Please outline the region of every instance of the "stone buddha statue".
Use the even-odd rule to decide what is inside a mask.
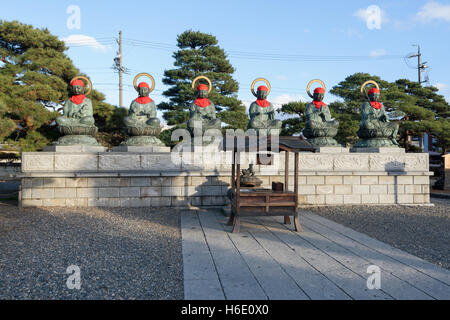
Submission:
[[[258,99],[250,105],[249,112],[249,118],[248,129],[254,129],[258,135],[269,135],[274,134],[278,135],[281,129],[282,123],[281,121],[275,119],[275,110],[273,106],[267,99],[270,92],[270,83],[266,79],[260,78],[254,81],[251,87],[252,94]],[[259,81],[265,81],[268,87],[263,85],[258,87],[256,94],[254,91],[254,85]]]
[[[134,79],[134,87],[140,96],[132,101],[129,109],[128,116],[124,118],[124,124],[127,132],[131,137],[124,141],[121,145],[128,146],[165,146],[157,137],[161,131],[160,121],[157,117],[156,106],[154,101],[149,96],[155,86],[154,78],[149,73],[139,73]],[[143,76],[147,76],[152,82],[152,86],[151,88],[147,82],[141,82],[136,87],[137,80]]]
[[[126,127],[145,127],[160,128],[160,121],[157,117],[156,106],[153,100],[149,97],[150,89],[149,85],[145,82],[140,82],[137,89],[139,97],[132,101],[129,110],[129,115],[124,118],[124,123]]]
[[[212,89],[212,85],[210,80],[207,77],[202,76],[195,78],[192,84],[192,88],[195,89],[195,83],[200,79],[204,79],[208,81],[209,87],[207,85],[203,84],[198,85],[196,89],[196,98],[190,107],[189,112],[190,110],[189,120],[187,124],[188,129],[192,136],[196,135],[197,136],[203,135],[206,131],[210,129],[214,129],[221,130],[221,120],[216,117],[216,112],[215,105],[208,99],[208,95]],[[200,129],[200,124],[201,126],[201,132]]]
[[[70,89],[71,95],[70,99],[66,101],[63,107],[63,115],[56,118],[56,124],[58,125],[58,129],[63,136],[54,145],[93,145],[98,146],[99,144],[93,136],[98,132],[93,115],[93,109],[91,100],[86,97],[92,91],[92,84],[90,80],[85,77],[79,76],[70,81]],[[89,83],[89,89],[85,96],[85,84],[85,83],[80,79],[82,79]]]
[[[337,141],[333,138],[338,134],[339,122],[332,118],[330,110],[326,104],[323,101],[325,94],[325,84],[320,80],[313,80],[308,84],[307,91],[308,95],[314,100],[310,103],[306,104],[305,113],[306,120],[305,127],[303,134],[313,146],[321,147],[332,146],[338,146]],[[318,82],[322,84],[322,87],[315,88],[313,96],[310,92],[310,87],[314,82]]]
[[[378,84],[373,81],[367,81],[361,88],[362,93],[364,94],[364,89],[367,84],[371,83],[376,85],[376,87],[369,90],[367,94],[368,101],[364,102],[362,106],[362,119],[358,133],[357,133],[360,139],[354,147],[359,148],[393,147],[398,147],[399,145],[396,139],[398,133],[399,127],[398,123],[390,122],[383,103],[379,102],[380,92]]]

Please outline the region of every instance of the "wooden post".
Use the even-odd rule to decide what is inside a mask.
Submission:
[[[236,201],[236,184],[235,173],[236,167],[235,156],[235,152],[233,148],[232,155],[232,167],[231,186],[231,195],[232,199],[231,200],[231,212],[230,217],[228,223],[229,226],[232,226],[234,223],[234,217],[235,211],[234,213],[237,204]]]
[[[295,229],[298,233],[303,231],[299,222],[298,209],[299,211],[298,205],[299,207],[298,200],[298,184],[299,164],[299,154],[297,151],[295,155],[294,176],[295,186],[294,185],[295,195],[295,210],[294,221]]]
[[[232,232],[235,233],[239,233],[240,225],[240,220],[239,216],[240,210],[240,173],[241,169],[240,162],[240,152],[236,152],[236,163],[237,161],[236,170],[236,204],[234,220],[234,227]]]
[[[284,189],[286,193],[289,189],[289,153],[287,150],[285,153],[285,185]]]

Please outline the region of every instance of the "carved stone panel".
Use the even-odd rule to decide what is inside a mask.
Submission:
[[[405,171],[405,156],[401,154],[394,155],[382,154],[384,155],[377,154],[379,155],[370,155],[370,171],[384,171],[388,172],[395,171]]]
[[[22,153],[22,172],[54,172],[54,154],[44,153]]]
[[[344,155],[334,155],[334,170],[337,171],[341,170],[346,171],[364,171],[369,169],[369,156],[364,154],[351,154],[347,155],[343,154]]]

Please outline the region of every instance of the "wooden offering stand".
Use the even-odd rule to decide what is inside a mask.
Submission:
[[[231,215],[228,224],[234,226],[232,233],[240,233],[240,217],[263,216],[284,216],[286,225],[290,223],[289,217],[293,215],[295,229],[298,233],[302,231],[299,221],[298,214],[298,184],[299,162],[299,152],[316,152],[316,149],[306,141],[298,137],[260,137],[256,140],[246,136],[239,137],[225,137],[223,143],[223,150],[228,151],[233,151],[232,162],[231,193]],[[269,189],[245,188],[241,188],[240,181],[241,164],[239,162],[241,152],[263,152],[267,151],[274,152],[286,151],[285,162],[285,177],[284,190],[278,191]],[[289,157],[290,153],[294,153],[295,158],[294,175],[294,190],[289,192]]]

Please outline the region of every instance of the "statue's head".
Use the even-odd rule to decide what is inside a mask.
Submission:
[[[314,90],[313,99],[315,101],[322,101],[324,99],[325,93],[325,89],[321,87],[319,87]]]
[[[375,88],[373,88],[368,91],[368,96],[371,102],[372,101],[378,101],[379,97],[380,97],[380,93],[379,89]]]
[[[200,84],[197,88],[197,97],[200,98],[206,98],[208,97],[208,93],[209,89],[207,85],[203,84]]]
[[[138,85],[137,89],[139,96],[144,97],[148,96],[150,92],[150,88],[147,82],[142,82]]]
[[[83,81],[78,79],[74,79],[70,84],[70,88],[73,94],[75,95],[79,95],[84,93],[84,89],[85,85]]]
[[[257,99],[262,100],[266,100],[268,96],[268,88],[265,86],[259,86],[257,90]]]

